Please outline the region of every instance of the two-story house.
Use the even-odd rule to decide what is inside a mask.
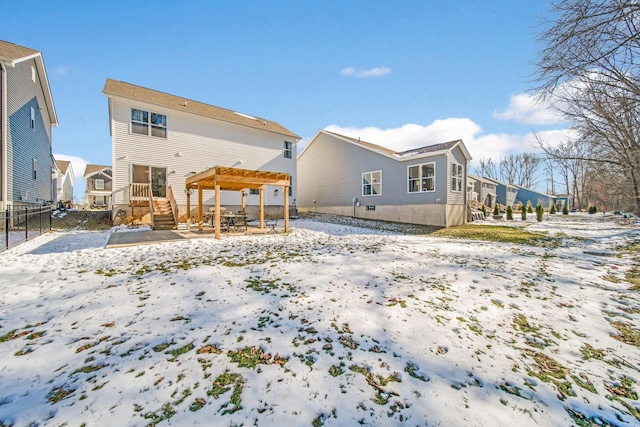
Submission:
[[[54,183],[56,198],[53,200],[62,204],[69,209],[73,203],[74,196],[73,193],[74,180],[75,180],[72,163],[69,161],[54,159],[55,162],[56,176]]]
[[[290,198],[296,198],[296,164],[295,151],[299,136],[273,121],[119,81],[107,79],[103,92],[108,98],[110,131],[112,142],[113,187],[112,192],[114,213],[122,209],[129,214],[142,217],[142,221],[153,224],[154,215],[174,211],[174,216],[181,220],[195,219],[195,209],[191,207],[187,213],[187,179],[215,167],[286,173],[291,177],[292,184],[288,188]],[[241,191],[221,191],[219,203],[230,210],[245,208],[248,215],[256,215],[261,200],[270,211],[282,213],[285,199],[278,187],[264,188]],[[207,191],[202,202],[205,207],[215,207],[215,192]]]
[[[112,170],[111,166],[103,165],[87,164],[85,169],[84,178],[86,183],[85,188],[85,209],[110,209],[112,205]]]
[[[8,206],[19,206],[40,205],[56,198],[52,183],[56,173],[52,151],[52,126],[58,126],[58,121],[43,59],[42,52],[0,40],[0,209],[4,210]]]
[[[462,140],[453,141],[400,152],[354,138],[320,129],[298,156],[298,209],[302,212],[319,212],[370,219],[446,227],[466,223],[467,166],[471,158]]]

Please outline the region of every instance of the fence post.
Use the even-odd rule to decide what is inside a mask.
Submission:
[[[9,249],[9,233],[10,219],[11,211],[9,206],[7,206],[5,216],[5,249]]]
[[[28,241],[28,237],[29,215],[28,207],[26,208],[25,209],[25,241]]]

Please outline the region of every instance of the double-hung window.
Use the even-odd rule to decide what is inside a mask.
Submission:
[[[104,179],[95,179],[94,182],[94,186],[95,190],[105,190]]]
[[[381,195],[382,193],[381,181],[382,173],[381,171],[374,171],[370,172],[366,172],[362,174],[362,195],[365,196]]]
[[[435,191],[435,163],[427,163],[418,165],[410,166],[408,168],[408,192],[411,193],[416,192]]]
[[[288,141],[284,141],[283,144],[283,157],[286,158],[292,158],[292,151],[293,143]]]
[[[459,164],[454,162],[452,163],[451,184],[451,190],[457,192],[462,192],[463,175],[464,177],[463,171],[463,167]]]
[[[166,120],[166,115],[146,111],[133,108],[131,110],[131,132],[133,133],[158,137],[166,138],[167,127]]]
[[[30,107],[30,127],[31,129],[35,129],[35,111],[34,107]]]

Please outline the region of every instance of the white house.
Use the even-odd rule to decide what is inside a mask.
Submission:
[[[299,136],[275,122],[248,114],[237,112],[115,80],[107,79],[103,92],[108,98],[110,131],[112,139],[113,197],[113,212],[122,209],[135,216],[141,216],[143,221],[153,223],[156,214],[174,211],[177,220],[195,219],[194,207],[186,214],[186,180],[214,167],[239,168],[249,170],[287,173],[291,178],[290,197],[295,198],[297,180],[295,151]],[[256,215],[261,196],[268,212],[283,212],[284,195],[275,188],[267,187],[258,191],[246,191],[244,195],[237,191],[222,191],[219,203],[231,210],[241,209],[245,197],[247,214]],[[203,203],[210,207],[215,206],[214,192],[210,191],[204,197]],[[155,202],[153,209],[149,208],[149,197]]]
[[[466,223],[467,165],[471,158],[463,142],[458,140],[400,152],[360,140],[320,129],[298,156],[298,209],[302,212],[320,212],[371,219],[446,227]]]
[[[70,206],[73,202],[74,197],[73,192],[74,181],[75,179],[71,161],[58,160],[54,159],[56,167],[56,179],[54,179],[56,191],[56,197],[55,201],[64,203]]]

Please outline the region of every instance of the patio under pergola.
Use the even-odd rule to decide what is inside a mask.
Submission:
[[[285,232],[289,231],[289,204],[288,191],[290,184],[290,175],[286,173],[252,170],[216,166],[192,176],[186,179],[187,212],[190,212],[190,200],[192,191],[197,190],[198,198],[198,218],[199,230],[203,230],[203,190],[215,190],[215,205],[214,224],[215,238],[220,240],[221,218],[221,210],[220,197],[221,191],[239,191],[242,195],[242,212],[246,207],[246,190],[253,189],[259,190],[259,228],[264,230],[264,186],[269,185],[282,187],[284,198],[284,228]]]

